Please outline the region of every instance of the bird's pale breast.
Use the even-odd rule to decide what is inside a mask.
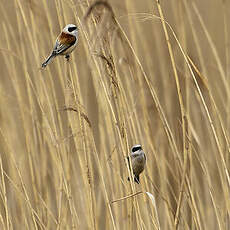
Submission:
[[[132,165],[133,171],[135,175],[139,175],[144,169],[146,161],[145,157],[143,156],[145,155],[140,155],[142,156],[138,156],[134,158],[132,158]]]

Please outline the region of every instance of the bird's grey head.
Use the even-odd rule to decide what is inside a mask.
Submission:
[[[76,25],[72,24],[68,24],[68,26],[67,24],[63,30],[63,32],[64,32],[71,35],[77,36],[78,32],[78,27]]]
[[[138,145],[134,145],[131,150],[131,153],[135,153],[141,151],[142,149],[141,145],[139,143]]]

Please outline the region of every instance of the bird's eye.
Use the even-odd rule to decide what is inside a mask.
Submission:
[[[142,149],[141,146],[136,146],[138,147],[133,147],[132,150],[132,152],[135,152]]]
[[[68,31],[71,32],[77,29],[77,27],[73,26],[75,27],[70,27],[69,26]]]

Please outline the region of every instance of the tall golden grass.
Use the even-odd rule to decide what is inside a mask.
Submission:
[[[36,1],[2,0],[0,7],[0,63],[1,73],[0,96],[0,229],[203,229],[230,229],[230,180],[229,176],[230,154],[229,132],[230,118],[229,108],[230,104],[230,68],[229,39],[230,5],[228,1],[209,0],[197,1],[151,1],[127,0],[107,1],[47,0]],[[58,57],[45,69],[40,68],[41,64],[52,49],[56,37],[64,26],[70,23],[79,25],[79,43],[68,64],[64,57]],[[147,164],[139,185],[126,181],[130,173],[125,160],[133,144],[141,144],[147,156]]]

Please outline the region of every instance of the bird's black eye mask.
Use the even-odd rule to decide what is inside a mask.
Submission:
[[[77,29],[77,27],[73,26],[75,27],[70,27],[69,26],[68,31],[71,32]]]
[[[132,152],[135,152],[142,149],[141,146],[137,146],[139,147],[134,147],[132,148]]]

